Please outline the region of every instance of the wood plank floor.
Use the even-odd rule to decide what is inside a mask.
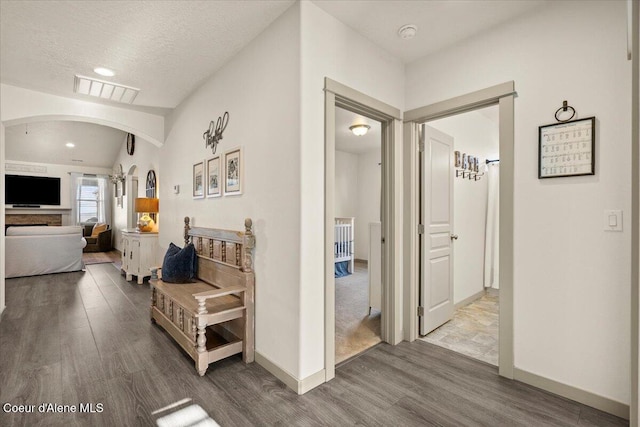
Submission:
[[[393,346],[381,344],[338,368],[335,379],[302,396],[296,395],[256,363],[245,365],[238,356],[211,365],[205,377],[198,376],[191,361],[160,328],[149,322],[148,309],[150,294],[148,286],[127,282],[112,264],[89,265],[88,271],[6,280],[7,308],[0,322],[0,404],[39,404],[45,402],[73,405],[81,403],[103,403],[103,413],[21,414],[0,412],[0,426],[121,426],[154,425],[151,411],[190,396],[222,426],[309,426],[318,425],[335,426],[358,425],[383,426],[563,426],[586,425],[602,427],[628,425],[626,421],[520,383],[499,378],[495,367],[421,341]]]

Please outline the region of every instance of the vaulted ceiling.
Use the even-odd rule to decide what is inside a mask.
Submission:
[[[239,1],[235,0],[183,1],[100,1],[78,0],[23,1],[3,0],[0,4],[0,80],[4,83],[69,97],[87,97],[73,93],[74,75],[84,75],[138,88],[140,92],[130,108],[165,114],[175,107],[280,16],[296,0]],[[404,62],[409,62],[510,20],[548,2],[544,0],[513,1],[509,0],[426,0],[422,1],[384,0],[314,0],[315,4]],[[403,40],[397,36],[398,27],[405,24],[415,24],[419,29],[413,40]],[[113,147],[99,144],[92,148],[96,154],[90,158],[115,158]],[[96,75],[92,69],[99,66],[112,69],[116,76],[104,78]],[[57,150],[57,142],[40,147],[43,158],[57,158],[45,150]],[[21,136],[20,130],[7,128],[7,147],[17,142],[12,135]],[[19,149],[7,149],[7,157],[19,153]],[[60,141],[69,139],[62,135]]]

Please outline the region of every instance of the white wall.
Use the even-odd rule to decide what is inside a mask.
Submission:
[[[369,237],[369,222],[380,222],[381,172],[381,153],[380,148],[357,154],[336,150],[335,157],[335,217],[355,217],[354,243],[356,260],[368,260]]]
[[[390,55],[310,2],[300,2],[301,18],[301,124],[300,178],[302,187],[300,217],[300,249],[301,259],[300,282],[304,283],[300,296],[300,379],[322,370],[324,366],[324,306],[317,301],[324,301],[324,137],[324,78],[328,77],[402,110],[404,103],[404,66],[398,59]]]
[[[355,228],[356,241],[355,248],[355,255],[357,259],[368,260],[369,250],[369,222],[380,222],[380,204],[382,183],[381,168],[380,164],[381,160],[381,151],[379,147],[373,150],[358,155],[357,175],[358,177],[357,207],[357,216]]]
[[[357,217],[358,211],[358,196],[359,186],[358,175],[359,157],[357,154],[336,150],[335,155],[335,217]]]
[[[628,216],[630,207],[630,128],[631,74],[631,64],[626,59],[625,2],[594,1],[590,2],[553,2],[536,12],[406,66],[406,108],[415,108],[513,79],[518,95],[515,101],[514,322],[515,366],[520,369],[624,403],[629,403],[629,345],[630,237],[628,223],[623,232],[603,232],[603,213],[604,209],[620,209]],[[553,115],[564,99],[576,108],[580,118],[597,116],[596,176],[537,180],[537,126],[554,122]]]
[[[107,168],[69,165],[64,165],[41,163],[18,161],[10,159],[6,159],[6,163],[13,164],[42,167],[46,168],[46,172],[35,172],[7,171],[6,173],[13,175],[22,175],[52,177],[60,178],[60,193],[61,202],[60,206],[52,206],[44,205],[39,209],[14,209],[11,207],[6,207],[6,214],[38,213],[48,209],[60,210],[62,217],[62,225],[70,225],[72,221],[71,216],[71,181],[70,172],[104,175],[110,174],[111,170]],[[113,187],[109,186],[109,198]]]
[[[156,175],[156,196],[159,196],[160,182],[160,148],[140,137],[136,137],[134,153],[132,156],[127,153],[126,148],[126,138],[122,141],[120,150],[114,164],[114,171],[121,163],[125,175],[133,165],[137,166],[138,186],[138,197],[145,197],[146,187],[146,178],[147,174],[150,170],[154,170]],[[112,197],[113,215],[113,225],[114,247],[122,252],[121,231],[127,228],[127,215],[128,209],[127,196],[123,197],[122,207],[118,207],[115,196]],[[156,223],[156,229],[160,228],[162,215],[158,213]],[[164,253],[158,253],[156,256],[156,262],[160,263],[163,259]],[[162,211],[162,199],[159,203]]]
[[[167,120],[167,139],[160,153],[160,207],[161,211],[160,246],[165,250],[171,241],[183,246],[183,217],[189,216],[196,226],[243,230],[245,217],[252,218],[256,237],[255,262],[256,286],[255,323],[256,351],[295,378],[300,378],[300,288],[310,284],[300,282],[300,195],[303,190],[300,181],[300,42],[299,4],[295,4],[213,76],[178,106]],[[229,112],[229,123],[217,148],[217,154],[238,146],[244,149],[244,176],[243,195],[211,199],[192,199],[192,165],[212,156],[211,148],[206,148],[201,134],[225,111]],[[173,194],[173,185],[180,185],[180,194]]]
[[[484,290],[484,263],[487,196],[488,189],[486,176],[477,181],[455,176],[453,186],[454,199],[453,206],[454,214],[453,233],[459,236],[453,243],[453,261],[454,303],[456,304]],[[454,137],[454,150],[478,157],[482,163],[488,158],[498,159],[498,125],[477,112],[470,112],[427,123],[428,125]],[[480,164],[481,170],[486,165]]]

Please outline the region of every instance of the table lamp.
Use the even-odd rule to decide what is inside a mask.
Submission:
[[[138,219],[138,230],[142,232],[151,232],[155,224],[153,219],[148,215],[151,213],[159,213],[159,198],[135,198],[135,212],[144,214]]]

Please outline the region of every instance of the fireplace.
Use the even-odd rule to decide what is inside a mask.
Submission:
[[[7,226],[16,225],[23,225],[21,226],[33,225],[62,226],[62,214],[5,214],[5,223]]]

